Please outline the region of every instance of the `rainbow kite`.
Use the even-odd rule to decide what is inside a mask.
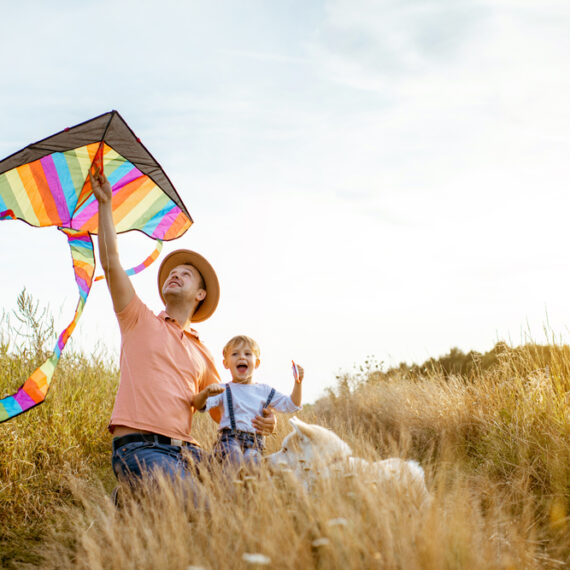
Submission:
[[[0,219],[18,219],[37,227],[55,226],[66,235],[71,252],[76,281],[79,291],[79,299],[73,320],[60,335],[51,356],[34,372],[14,394],[0,399],[0,423],[28,410],[44,401],[60,356],[80,317],[93,281],[95,261],[91,234],[98,234],[98,205],[91,188],[89,172],[95,166],[105,173],[113,189],[113,216],[118,233],[139,230],[156,240],[158,245],[150,256],[138,266],[127,271],[131,275],[140,272],[157,258],[162,246],[162,240],[173,240],[183,235],[192,223],[192,219],[164,171],[135,135],[117,111],[111,111],[28,146],[0,162]]]

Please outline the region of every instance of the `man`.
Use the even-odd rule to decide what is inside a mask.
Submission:
[[[215,311],[219,296],[219,286],[216,273],[206,259],[191,250],[178,250],[171,253],[162,261],[158,277],[159,292],[166,309],[156,316],[141,302],[120,262],[112,213],[112,189],[104,174],[97,170],[89,176],[99,209],[98,243],[100,259],[121,331],[120,382],[109,427],[114,437],[112,463],[116,478],[138,477],[158,469],[174,477],[193,478],[193,472],[188,467],[188,461],[201,462],[204,453],[191,435],[193,396],[209,385],[221,382],[212,357],[189,324],[205,320]],[[254,425],[260,434],[273,433],[277,418],[268,410],[264,410],[263,415],[256,418]]]

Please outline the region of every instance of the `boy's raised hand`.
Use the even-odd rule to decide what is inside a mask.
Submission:
[[[301,383],[304,377],[304,369],[293,361],[292,362],[293,375],[296,383]]]
[[[304,371],[303,367],[299,365],[292,361],[293,376],[295,381],[291,395],[291,400],[297,407],[301,407],[302,395],[302,386],[301,384],[304,377]]]

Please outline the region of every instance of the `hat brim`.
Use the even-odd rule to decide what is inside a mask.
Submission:
[[[158,274],[158,282],[159,294],[163,302],[166,304],[162,291],[163,285],[171,271],[179,265],[189,264],[195,267],[200,273],[204,281],[207,295],[200,305],[198,309],[191,318],[191,322],[200,322],[205,320],[211,316],[215,310],[218,304],[220,291],[218,278],[213,268],[205,258],[196,252],[190,250],[181,249],[172,252],[165,257],[161,264]]]

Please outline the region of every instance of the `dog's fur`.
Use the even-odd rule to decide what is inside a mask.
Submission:
[[[424,470],[416,461],[393,458],[372,462],[353,457],[351,449],[347,443],[330,430],[317,425],[305,423],[294,417],[288,420],[295,430],[284,438],[281,450],[266,457],[270,467],[273,471],[284,470],[292,473],[309,489],[318,478],[327,478],[337,472],[356,476],[366,480],[378,483],[395,483],[414,495],[422,502],[429,497],[425,482]]]

